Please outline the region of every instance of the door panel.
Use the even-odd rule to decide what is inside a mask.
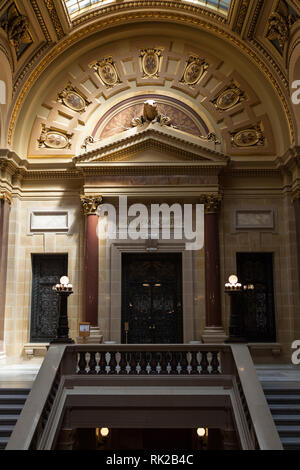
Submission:
[[[256,287],[254,291],[245,295],[245,299],[243,313],[244,332],[243,336],[249,341],[258,342],[276,342],[276,336],[275,312],[274,299],[273,270],[273,253],[237,253],[237,272],[239,279],[242,284],[252,284]]]
[[[30,342],[48,342],[56,337],[56,332],[58,316],[58,295],[52,289],[53,285],[57,283],[62,275],[67,275],[68,265],[68,255],[63,254],[55,255],[32,255],[32,295],[31,318],[31,329]]]
[[[123,254],[122,259],[122,341],[126,342],[124,327],[125,322],[129,322],[128,343],[146,344],[151,343],[179,343],[183,342],[182,319],[182,271],[181,254],[174,253],[170,254]]]

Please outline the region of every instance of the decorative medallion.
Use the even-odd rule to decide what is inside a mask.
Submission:
[[[69,135],[59,131],[47,128],[43,125],[43,127],[41,135],[38,141],[39,142],[39,146],[40,148],[44,148],[61,149],[70,148],[71,144],[71,139],[72,135]]]
[[[265,141],[265,138],[260,126],[259,125],[255,127],[242,130],[232,135],[231,139],[234,146],[239,147],[249,147],[261,145],[264,145]]]
[[[192,87],[197,85],[202,77],[204,73],[207,69],[208,65],[205,61],[205,60],[198,57],[193,56],[189,56],[189,57],[186,63],[182,78],[181,78],[180,82]]]
[[[107,88],[112,88],[121,82],[115,63],[112,58],[113,57],[110,57],[102,59],[91,66],[94,68],[94,69],[98,74],[102,82],[106,87]]]
[[[157,103],[153,100],[146,100],[143,105],[143,115],[136,117],[132,118],[131,125],[134,127],[138,127],[142,126],[146,123],[158,123],[162,126],[166,126],[173,127],[172,124],[171,119],[167,116],[159,113],[157,106]]]
[[[161,66],[162,56],[162,50],[156,49],[146,49],[140,51],[140,64],[142,73],[144,78],[158,78]]]
[[[213,102],[213,103],[218,110],[223,111],[227,110],[231,108],[240,102],[246,99],[246,96],[244,92],[238,87],[233,83],[227,89],[222,92],[221,93]]]
[[[76,91],[77,90],[70,85],[72,84],[68,84],[66,88],[58,95],[57,101],[64,104],[66,106],[74,111],[76,111],[82,113],[86,111],[87,106],[91,103],[84,98],[80,93]]]

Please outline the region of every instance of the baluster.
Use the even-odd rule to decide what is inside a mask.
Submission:
[[[171,369],[170,374],[173,375],[178,374],[178,372],[177,368],[178,364],[177,353],[175,352],[171,352],[171,358],[170,363]]]
[[[126,375],[127,373],[127,368],[126,370],[127,363],[127,359],[126,354],[127,356],[126,352],[121,352],[120,355],[121,355],[119,364],[120,368],[119,373],[121,375]]]
[[[130,353],[130,360],[129,364],[130,366],[130,370],[129,374],[132,375],[136,375],[137,373],[136,367],[137,367],[136,353],[135,352],[131,352],[133,353]]]
[[[203,351],[202,353],[201,351],[201,363],[200,361],[201,369],[201,374],[209,374],[208,368],[209,364],[207,357],[208,352]]]
[[[79,360],[78,365],[79,369],[78,374],[86,374],[86,353],[84,352],[80,352],[79,355]]]
[[[194,350],[191,354],[191,360],[190,364],[191,368],[190,374],[193,375],[199,374],[198,373],[198,363],[197,354],[199,354],[195,351]]]
[[[109,374],[112,375],[116,374],[117,372],[116,368],[117,364],[116,357],[116,352],[112,351],[113,352],[110,352],[109,370]]]
[[[155,352],[151,352],[150,355],[150,365],[151,369],[150,374],[152,375],[156,375],[157,373],[157,369],[156,369],[158,362],[157,353]]]
[[[97,373],[102,375],[107,373],[106,367],[107,365],[106,356],[106,352],[101,352],[100,355],[99,368],[99,372]]]
[[[181,358],[180,362],[181,370],[180,374],[185,375],[187,375],[188,374],[187,365],[188,367],[187,354],[186,352],[182,352],[181,354]]]
[[[161,354],[160,365],[161,366],[160,373],[161,374],[167,375],[168,373],[167,365],[168,366],[167,354],[166,352],[162,352]]]
[[[211,363],[212,371],[211,373],[216,375],[220,373],[219,370],[219,365],[218,352],[214,351],[216,352],[212,352],[212,358]]]
[[[94,352],[90,352],[89,370],[88,374],[95,375],[93,374],[97,374],[96,367],[97,364],[96,359],[96,353]]]
[[[147,368],[146,370],[147,365],[146,356],[145,352],[141,352],[140,355],[140,362],[139,360],[140,370],[139,375],[146,375],[147,373]]]

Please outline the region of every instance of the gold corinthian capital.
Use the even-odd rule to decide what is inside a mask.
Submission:
[[[102,200],[102,196],[98,195],[81,195],[80,197],[84,215],[95,215],[99,205],[101,204]]]
[[[12,197],[10,193],[6,191],[0,191],[0,200],[2,200],[7,201],[10,205],[12,202]]]
[[[218,194],[203,194],[201,195],[200,196],[200,204],[204,204],[206,214],[211,213],[215,213],[219,211],[222,199],[222,196]]]

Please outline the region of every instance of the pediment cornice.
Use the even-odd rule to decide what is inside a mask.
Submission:
[[[146,166],[150,164],[159,166],[163,164],[174,165],[189,162],[197,162],[201,165],[226,166],[230,159],[214,148],[221,146],[188,134],[169,127],[164,127],[159,124],[151,124],[147,129],[141,130],[134,128],[117,135],[108,138],[96,144],[92,150],[73,158],[73,161],[76,166],[98,166],[104,163],[113,162],[120,162],[132,165],[138,165],[142,163],[138,161],[136,155],[150,149],[160,152],[162,156],[161,161],[155,162],[150,161],[144,163]],[[163,158],[168,153],[168,159]]]

